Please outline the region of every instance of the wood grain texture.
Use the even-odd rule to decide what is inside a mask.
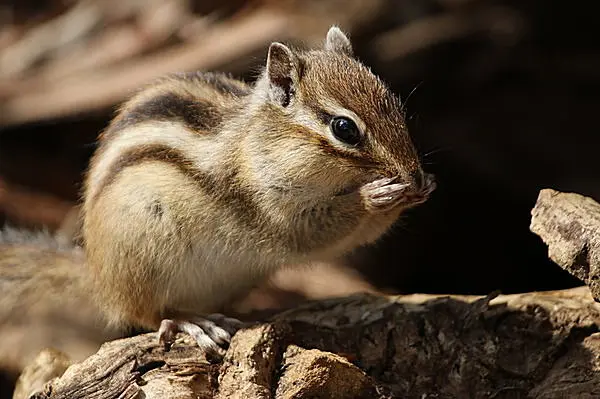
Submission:
[[[600,397],[600,304],[595,303],[586,287],[569,290],[493,297],[445,297],[432,295],[384,296],[365,294],[312,302],[277,315],[269,322],[242,330],[235,335],[224,360],[210,363],[187,336],[181,335],[169,353],[159,347],[154,333],[105,343],[98,353],[81,363],[72,365],[62,377],[49,382],[36,398],[96,397],[195,398],[221,397],[234,398],[484,398],[533,397],[537,398]]]
[[[600,302],[600,204],[590,198],[574,193],[563,193],[550,189],[544,189],[539,194],[536,205],[532,211],[531,231],[538,235],[548,246],[548,254],[550,258],[564,269],[588,285],[595,299]]]

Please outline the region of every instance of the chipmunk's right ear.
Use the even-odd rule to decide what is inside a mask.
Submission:
[[[294,86],[297,82],[298,78],[298,61],[296,57],[293,53],[290,48],[281,43],[275,42],[270,45],[268,53],[266,70],[269,83],[269,89],[271,100],[276,102],[285,107],[289,104],[294,92]]]
[[[353,58],[353,48],[351,43],[345,33],[336,26],[332,26],[327,33],[324,48],[327,51],[331,51],[341,53]]]

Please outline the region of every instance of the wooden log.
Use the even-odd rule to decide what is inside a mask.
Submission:
[[[536,205],[532,211],[531,231],[538,235],[548,246],[549,257],[561,267],[588,285],[595,299],[600,302],[600,204],[590,198],[574,193],[563,193],[550,189],[543,189],[539,194]]]
[[[347,297],[311,302],[273,317],[270,321],[240,331],[235,335],[223,361],[210,362],[187,335],[180,335],[169,353],[158,345],[155,333],[105,343],[97,353],[81,363],[71,365],[61,377],[48,382],[33,398],[213,398],[465,398],[505,398],[512,397],[561,398],[600,397],[600,304],[595,303],[586,287],[569,290],[493,297],[443,297],[431,295],[387,296],[360,294]]]

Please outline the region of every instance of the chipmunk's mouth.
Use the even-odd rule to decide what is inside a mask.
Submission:
[[[428,197],[437,187],[437,185],[434,174],[421,172],[419,177],[415,179],[416,191],[420,192],[423,196]]]

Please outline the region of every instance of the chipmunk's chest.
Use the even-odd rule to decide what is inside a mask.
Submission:
[[[198,242],[190,248],[189,255],[174,272],[178,274],[169,279],[174,286],[169,290],[175,297],[169,300],[170,303],[176,303],[178,308],[206,312],[213,312],[220,311],[220,307],[229,303],[234,299],[244,295],[252,289],[263,282],[282,265],[281,260],[277,261],[263,256],[258,257],[256,252],[249,249],[245,250],[238,246],[229,250],[221,244],[204,240]]]

